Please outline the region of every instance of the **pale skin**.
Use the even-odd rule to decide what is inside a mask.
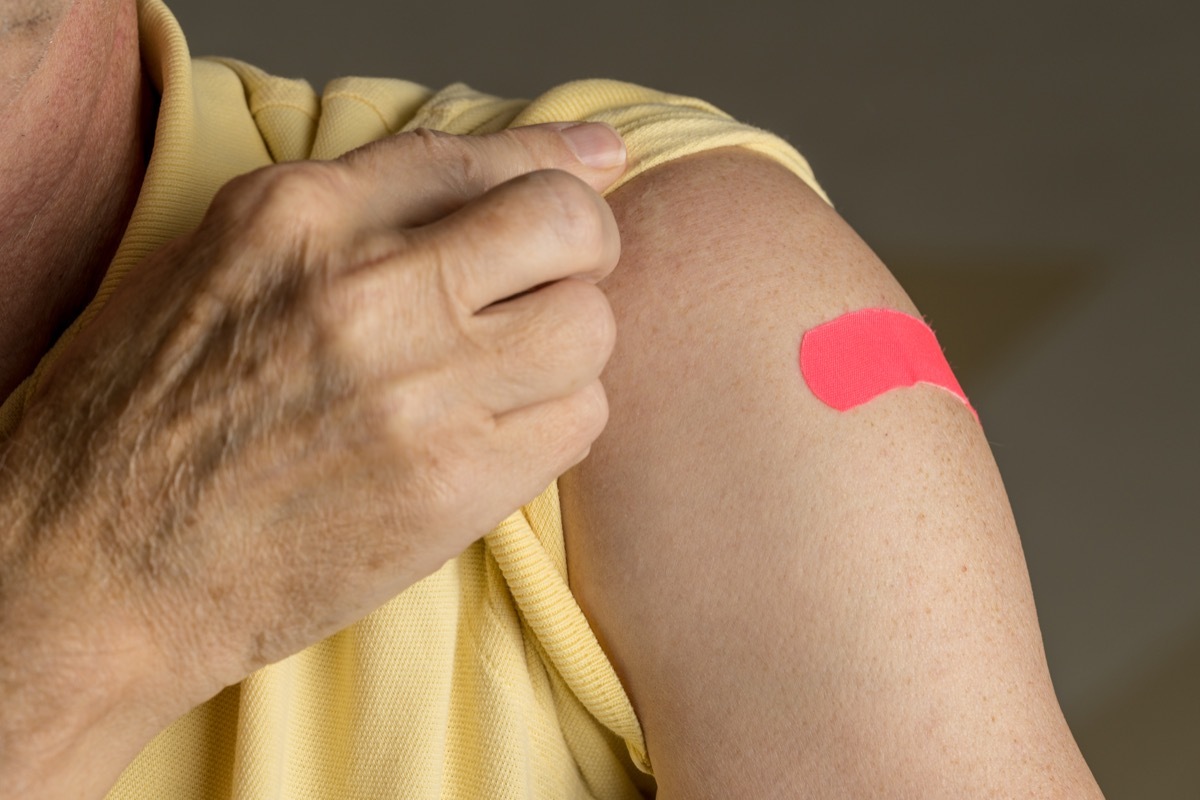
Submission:
[[[555,127],[469,140],[423,134],[383,141],[334,164],[270,168],[229,184],[198,230],[148,259],[63,358],[11,440],[0,442],[0,693],[0,797],[100,797],[154,733],[226,685],[349,624],[446,561],[560,474],[571,585],[640,714],[662,797],[1101,797],[1060,712],[1049,678],[1017,531],[984,434],[959,401],[929,386],[893,392],[845,415],[822,406],[804,389],[794,358],[802,330],[846,311],[875,305],[916,312],[890,274],[846,224],[799,180],[765,158],[731,148],[661,166],[601,199],[623,167],[587,167]],[[129,0],[0,1],[0,235],[0,394],[11,390],[90,296],[127,221],[143,172],[149,105],[138,61],[134,4]]]

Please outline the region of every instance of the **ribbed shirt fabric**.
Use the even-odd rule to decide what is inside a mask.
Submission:
[[[499,798],[631,798],[653,795],[654,783],[641,727],[628,698],[569,589],[557,487],[552,485],[458,557],[347,630],[253,675],[184,716],[149,744],[108,795],[112,800],[433,798],[472,800]],[[456,83],[437,92],[408,81],[351,77],[333,80],[320,96],[304,81],[275,77],[239,60],[191,57],[176,19],[159,0],[138,0],[143,63],[162,98],[153,151],[134,215],[96,297],[30,376],[0,407],[0,436],[19,424],[33,389],[48,364],[105,303],[118,284],[154,250],[197,226],[218,188],[239,174],[282,161],[333,158],[369,142],[420,126],[457,134],[483,134],[521,125],[573,120],[603,120],[621,132],[629,152],[628,170],[609,192],[669,159],[719,147],[742,146],[776,159],[824,196],[804,158],[778,136],[736,121],[706,102],[611,80],[582,80],[558,86],[531,101],[496,98]]]

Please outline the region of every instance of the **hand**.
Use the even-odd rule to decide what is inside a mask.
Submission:
[[[36,661],[42,696],[72,702],[73,683],[137,678],[140,697],[164,710],[159,726],[228,685],[349,625],[443,564],[583,458],[607,420],[607,403],[598,378],[615,342],[614,318],[597,282],[615,267],[620,250],[616,222],[597,190],[614,181],[623,167],[592,168],[578,160],[557,126],[538,126],[485,137],[454,137],[419,131],[376,143],[333,162],[278,165],[238,178],[220,190],[198,230],[161,250],[130,276],[47,376],[25,419],[0,454],[9,537],[0,541],[0,615],[6,639],[0,682],[20,686]]]

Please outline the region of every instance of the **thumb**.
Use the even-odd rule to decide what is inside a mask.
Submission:
[[[524,174],[553,168],[571,173],[599,191],[612,184],[625,170],[626,148],[615,128],[603,123],[545,123],[543,124],[511,129],[483,136],[457,136],[425,129],[399,134],[352,151],[337,161],[348,169],[355,212],[379,218],[391,226],[406,228],[426,224],[446,216],[496,186]]]

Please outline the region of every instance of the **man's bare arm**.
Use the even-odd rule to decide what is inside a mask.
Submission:
[[[916,314],[908,297],[866,245],[808,187],[781,167],[748,151],[725,149],[664,165],[611,195],[624,250],[618,269],[602,284],[617,316],[618,343],[602,378],[610,400],[610,422],[585,461],[560,480],[572,586],[629,692],[641,719],[663,797],[1053,797],[1101,797],[1060,712],[1049,677],[1019,537],[986,437],[967,407],[950,393],[926,385],[893,391],[849,412],[836,412],[813,397],[800,375],[797,356],[802,333],[847,311],[880,306]]]

